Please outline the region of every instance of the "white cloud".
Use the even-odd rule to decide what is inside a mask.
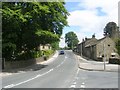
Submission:
[[[81,0],[78,5],[79,6],[75,6],[79,8],[81,7],[85,9],[81,10],[78,10],[80,9],[70,12],[70,16],[68,18],[68,24],[71,26],[79,26],[80,28],[80,30],[79,31],[75,31],[80,41],[86,36],[88,36],[88,33],[95,33],[97,38],[99,38],[103,37],[103,30],[105,26],[108,22],[114,21],[114,22],[118,23],[118,4],[119,0]],[[97,14],[100,13],[96,8],[99,8],[98,7],[102,9],[100,10],[106,14],[101,16]],[[61,46],[63,42],[63,41],[62,39]]]

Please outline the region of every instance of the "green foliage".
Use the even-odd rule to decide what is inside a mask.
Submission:
[[[39,30],[40,31],[36,32],[36,35],[40,36],[38,37],[38,41],[42,44],[50,43],[48,44],[50,44],[55,42],[60,40],[59,39],[58,35],[54,34],[53,33],[49,31],[45,31]]]
[[[44,56],[48,57],[54,53],[54,50],[43,50]]]
[[[55,42],[51,44],[53,50],[58,50],[59,48],[59,41]]]
[[[37,47],[41,44],[50,44],[60,40],[59,39],[62,33],[64,26],[67,26],[67,16],[69,15],[67,11],[64,6],[65,3],[61,2],[2,2],[2,9],[0,9],[1,12],[2,10],[2,47],[3,45],[2,52],[3,52],[2,54],[3,58],[10,59],[10,60],[14,58],[15,59],[16,59],[21,56],[18,55],[24,56],[23,57],[24,59],[25,55],[27,57],[31,56],[31,51],[37,50]],[[38,57],[40,55],[38,55],[34,57]],[[21,53],[24,51],[24,54]]]
[[[73,32],[69,32],[65,34],[65,41],[70,49],[74,49],[72,48],[75,47],[78,43],[79,41],[76,34]]]
[[[112,32],[113,34],[112,30],[114,29],[114,31],[117,27],[117,24],[114,22],[111,22],[107,23],[107,24],[104,29],[104,36],[107,36],[112,37]]]
[[[28,52],[24,52],[18,55],[16,59],[17,60],[26,60],[34,58],[37,58],[42,56],[42,51],[36,51],[35,50]]]

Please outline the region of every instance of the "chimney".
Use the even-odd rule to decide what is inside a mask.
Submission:
[[[84,42],[84,38],[83,37],[82,42]]]
[[[87,39],[87,37],[85,37],[85,42]]]
[[[93,33],[92,38],[95,38],[95,34],[94,35]]]

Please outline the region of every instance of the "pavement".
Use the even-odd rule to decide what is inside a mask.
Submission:
[[[119,72],[120,71],[119,68],[120,65],[114,64],[110,64],[107,62],[104,63],[104,62],[97,61],[86,59],[76,54],[75,53],[77,60],[78,58],[79,64],[78,65],[80,69],[91,71],[100,71],[113,72]]]

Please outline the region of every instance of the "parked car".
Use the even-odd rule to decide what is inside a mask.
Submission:
[[[62,51],[59,52],[59,55],[63,55],[64,53],[63,49]]]

